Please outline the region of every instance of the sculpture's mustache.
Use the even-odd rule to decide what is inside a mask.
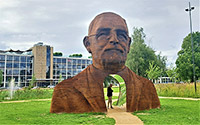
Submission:
[[[104,53],[105,52],[113,50],[120,51],[118,52],[124,53],[124,51],[120,49],[116,48],[107,48],[109,49],[105,49]]]

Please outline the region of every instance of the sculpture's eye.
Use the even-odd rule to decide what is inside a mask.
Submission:
[[[128,39],[128,35],[124,32],[119,31],[118,33],[117,31],[117,34],[118,40],[123,41],[127,41]]]
[[[97,39],[102,40],[106,40],[110,33],[107,31],[102,31],[104,32],[99,32],[96,36]]]

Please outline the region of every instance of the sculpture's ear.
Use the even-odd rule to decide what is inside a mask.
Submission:
[[[131,42],[131,38],[129,37],[128,49],[127,53],[129,53],[130,49]]]
[[[86,35],[83,40],[83,43],[88,52],[91,53],[90,44],[91,46],[89,39],[88,35],[87,37]]]

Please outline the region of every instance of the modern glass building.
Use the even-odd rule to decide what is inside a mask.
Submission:
[[[88,65],[92,64],[92,59],[86,58],[79,58],[65,57],[53,56],[53,47],[52,47],[48,45],[43,45],[43,43],[38,43],[28,50],[24,51],[15,51],[11,50],[7,51],[0,51],[0,70],[2,71],[3,77],[3,87],[8,87],[11,79],[15,79],[15,84],[16,84],[21,87],[28,86],[31,79],[32,79],[33,73],[36,78],[37,82],[36,83],[37,86],[46,86],[52,84],[57,84],[60,79],[66,79],[72,77],[76,75],[86,68]]]

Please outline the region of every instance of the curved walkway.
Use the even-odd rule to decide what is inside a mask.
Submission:
[[[132,124],[143,125],[143,122],[136,116],[135,116],[132,114],[128,112],[126,112],[125,106],[114,106],[114,109],[108,109],[107,116],[107,117],[114,118],[116,122],[116,125],[121,125]]]
[[[174,99],[178,99],[191,100],[197,101],[200,100],[200,98],[192,98],[180,97],[160,97],[159,95],[159,98]]]

